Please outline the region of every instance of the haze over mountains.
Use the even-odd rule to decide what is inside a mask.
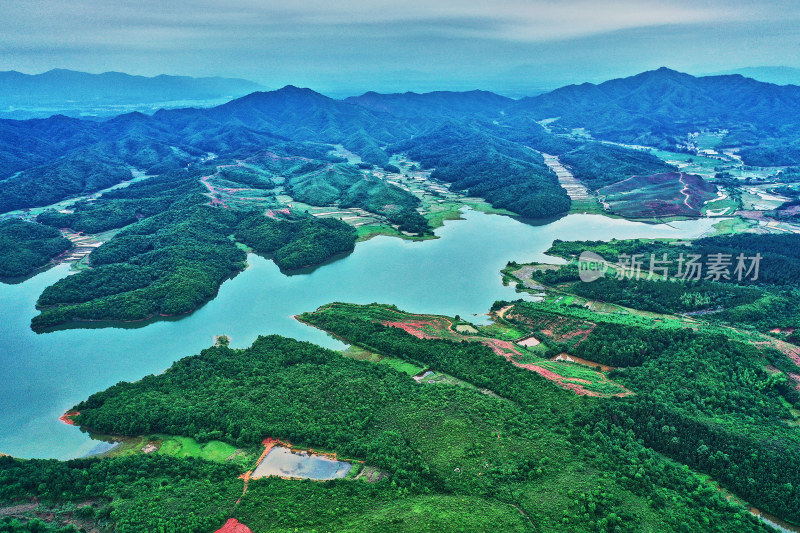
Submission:
[[[788,165],[800,160],[800,146],[795,134],[800,120],[800,87],[774,85],[735,75],[696,77],[662,67],[627,78],[608,81],[598,85],[588,84],[568,86],[543,95],[519,100],[514,107],[517,112],[530,112],[537,120],[560,117],[556,124],[560,128],[587,128],[595,137],[626,143],[671,148],[684,142],[687,133],[703,129],[729,129],[730,133],[724,146],[741,148],[742,156],[755,165]]]
[[[0,72],[0,115],[9,118],[28,118],[48,116],[58,112],[76,116],[82,114],[112,115],[131,110],[153,110],[153,106],[186,106],[196,102],[210,103],[235,98],[264,88],[257,83],[242,79],[216,77],[196,78],[185,76],[160,75],[153,77],[136,76],[118,72],[94,74],[63,69],[54,69],[40,74],[30,75],[15,71]]]
[[[800,68],[796,68],[783,66],[759,66],[757,67],[745,67],[717,72],[709,73],[709,75],[718,75],[739,74],[743,76],[755,79],[759,81],[781,85],[800,85]]]

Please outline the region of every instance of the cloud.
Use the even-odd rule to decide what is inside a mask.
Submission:
[[[597,79],[663,65],[717,70],[750,64],[780,64],[800,66],[800,13],[793,0],[445,0],[296,0],[292,2],[272,0],[140,0],[134,3],[115,0],[1,0],[0,68],[37,72],[57,67],[89,71],[119,70],[140,74],[230,75],[248,77],[272,86],[289,83],[323,86],[375,88],[383,82],[399,89],[427,83],[441,87],[457,79],[463,88],[486,87],[487,80],[506,80],[518,65],[531,65],[527,79],[537,78],[537,68],[559,82]],[[414,70],[417,83],[395,73]]]
[[[671,24],[693,24],[712,21],[739,20],[765,12],[745,2],[697,1],[616,0],[601,2],[594,0],[499,0],[492,2],[469,0],[339,0],[307,0],[290,4],[273,0],[232,0],[221,2],[204,0],[142,1],[136,3],[83,0],[68,2],[49,0],[6,0],[0,18],[4,29],[0,41],[6,46],[35,42],[56,44],[81,42],[124,46],[139,43],[189,44],[196,39],[224,36],[227,31],[245,42],[263,31],[278,35],[346,34],[349,30],[367,27],[391,31],[396,26],[447,38],[476,38],[531,42],[566,39],[632,28]]]

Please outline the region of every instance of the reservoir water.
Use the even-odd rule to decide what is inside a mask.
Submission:
[[[500,272],[508,261],[550,261],[543,253],[555,239],[570,240],[654,237],[696,237],[706,232],[720,219],[702,219],[652,225],[594,215],[571,215],[543,226],[530,225],[509,217],[465,211],[464,220],[450,221],[436,231],[440,239],[416,242],[381,236],[357,245],[354,253],[307,273],[286,276],[269,260],[250,254],[248,269],[223,284],[217,297],[189,316],[128,327],[104,327],[68,329],[38,335],[29,328],[30,320],[36,314],[35,303],[44,288],[69,273],[69,266],[63,264],[16,285],[0,284],[0,452],[23,458],[71,458],[89,455],[99,443],[78,429],[58,421],[59,416],[83,399],[118,382],[136,380],[148,374],[162,372],[175,360],[195,354],[212,344],[214,335],[229,335],[232,347],[247,347],[258,335],[276,333],[333,348],[343,348],[341,343],[322,332],[293,320],[292,316],[333,301],[393,303],[408,311],[456,315],[479,324],[487,322],[486,312],[495,300],[520,298],[513,288],[502,286]]]
[[[305,451],[294,451],[286,447],[276,446],[270,450],[266,456],[257,466],[252,474],[252,478],[257,478],[271,476],[324,480],[345,477],[352,467],[350,463],[335,460],[324,456],[312,454]]]

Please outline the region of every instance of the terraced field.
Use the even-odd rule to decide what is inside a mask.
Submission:
[[[622,216],[632,218],[687,216],[697,217],[702,216],[702,210],[705,203],[718,198],[716,187],[699,176],[680,172],[672,172],[643,176],[635,176],[602,188],[598,192],[608,209]]]

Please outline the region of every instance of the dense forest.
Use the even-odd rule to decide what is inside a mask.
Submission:
[[[167,435],[220,443],[257,455],[265,437],[331,453],[378,475],[321,482],[276,478],[242,480],[243,464],[172,456],[132,448],[121,455],[68,461],[15,459],[0,454],[0,532],[153,531],[214,531],[235,517],[255,531],[408,531],[767,532],[737,499],[789,520],[800,523],[799,367],[784,353],[798,342],[800,235],[741,235],[682,242],[654,240],[555,242],[549,253],[571,260],[590,249],[611,261],[638,254],[665,260],[675,278],[689,255],[732,259],[727,271],[674,282],[606,278],[582,284],[575,263],[532,275],[573,303],[496,302],[495,324],[474,327],[475,336],[512,343],[533,335],[539,342],[520,357],[545,365],[562,353],[587,360],[560,365],[596,374],[625,393],[581,397],[517,360],[507,361],[484,343],[415,336],[378,318],[371,306],[337,303],[297,317],[351,345],[344,353],[271,334],[240,350],[223,342],[136,382],[121,382],[78,403],[74,420],[81,430],[128,437]],[[244,270],[249,250],[270,257],[285,273],[352,252],[361,230],[325,213],[327,207],[360,211],[411,236],[430,235],[428,197],[388,182],[405,167],[392,156],[404,155],[456,191],[485,199],[495,208],[528,218],[559,217],[572,209],[570,198],[540,154],[556,154],[591,191],[631,177],[675,170],[650,153],[589,138],[685,151],[687,134],[703,129],[727,129],[718,149],[737,148],[747,164],[798,164],[796,88],[780,88],[737,77],[694,77],[662,69],[598,85],[584,84],[517,101],[484,92],[378,95],[337,100],[297,87],[254,93],[217,107],[126,114],[105,121],[58,117],[26,121],[0,120],[0,214],[20,210],[27,220],[0,220],[0,279],[29,275],[72,247],[60,229],[93,235],[104,242],[71,274],[41,292],[32,326],[38,332],[81,321],[133,321],[189,313],[214,297],[222,282]],[[584,298],[664,315],[615,310],[599,314],[581,305]],[[742,279],[734,269],[738,255],[761,258],[757,278],[751,268]],[[413,380],[420,371],[432,370],[438,380]],[[785,170],[786,183],[797,177],[796,169]]]
[[[91,254],[92,268],[62,279],[45,289],[36,305],[43,311],[32,320],[32,328],[39,329],[78,320],[142,320],[158,315],[173,315],[187,313],[197,308],[213,296],[223,281],[244,269],[246,254],[227,238],[238,219],[233,213],[204,206],[170,210],[132,225]]]
[[[25,276],[48,264],[51,259],[71,248],[72,244],[68,239],[64,238],[58,230],[37,224],[16,220],[0,221],[0,278],[8,278]]]
[[[227,236],[235,235],[259,252],[269,254],[281,268],[290,270],[319,263],[339,253],[352,251],[355,241],[355,231],[344,223],[334,219],[301,218],[295,221],[276,220],[203,206],[191,206],[181,209],[174,209],[131,225],[95,251],[91,257],[93,268],[62,279],[44,290],[36,305],[43,311],[31,323],[35,330],[79,320],[128,321],[187,313],[199,307],[214,295],[223,281],[244,269],[246,254]]]
[[[800,234],[756,234],[743,233],[739,234],[708,237],[681,243],[673,243],[663,240],[647,240],[641,239],[601,241],[564,241],[556,239],[547,254],[568,258],[578,257],[585,250],[593,251],[609,261],[616,262],[621,254],[642,254],[646,260],[642,267],[645,272],[649,267],[650,254],[654,254],[659,261],[666,253],[670,276],[678,276],[678,259],[682,252],[687,260],[689,254],[700,254],[705,262],[710,255],[722,253],[731,258],[732,263],[729,267],[728,277],[721,276],[714,280],[723,283],[733,283],[740,281],[734,272],[737,255],[742,254],[746,257],[753,257],[757,254],[761,255],[757,279],[752,279],[756,272],[751,272],[746,278],[748,283],[781,287],[790,287],[797,283],[795,274],[800,268]],[[701,278],[705,277],[708,272],[701,272]]]
[[[117,189],[104,193],[99,200],[76,202],[70,207],[69,212],[46,210],[36,217],[37,222],[57,228],[68,228],[74,231],[94,234],[126,226],[148,217],[167,211],[174,203],[200,191],[198,184],[182,172],[173,172],[160,176],[150,177],[143,181],[124,188]]]
[[[411,193],[385,181],[371,178],[355,166],[346,164],[324,165],[308,163],[294,171],[287,183],[287,190],[294,199],[315,206],[339,205],[343,207],[356,207],[385,216],[390,223],[398,225],[400,230],[421,235],[432,232],[425,218],[417,212],[416,208],[420,205],[420,200]]]
[[[579,296],[592,300],[599,300],[616,303],[628,307],[661,313],[690,313],[707,310],[717,310],[751,304],[759,300],[765,293],[757,287],[738,286],[713,282],[708,280],[672,281],[667,282],[657,279],[643,279],[620,278],[609,275],[588,283],[579,282],[579,272],[576,264],[569,264],[554,270],[541,270],[532,272],[532,279],[550,286],[557,286]]]
[[[90,152],[77,154],[55,162],[25,170],[0,182],[0,213],[25,208],[49,205],[69,197],[85,193],[92,193],[132,178],[131,171],[121,163],[104,158]]]
[[[582,418],[588,422],[593,415],[606,422],[591,421],[589,433],[596,439],[606,439],[615,432],[608,426],[618,425],[623,433],[631,431],[648,446],[711,475],[740,496],[764,509],[794,521],[800,520],[800,493],[794,467],[784,471],[788,464],[800,464],[798,437],[790,421],[794,419],[787,406],[800,407],[800,394],[787,374],[797,372],[798,368],[788,357],[767,347],[759,348],[714,332],[704,333],[652,323],[639,323],[621,318],[608,322],[610,317],[586,311],[596,324],[584,341],[558,348],[581,358],[619,368],[610,375],[638,394],[622,400],[597,406],[599,410]],[[518,302],[508,315],[512,321],[528,324],[543,313],[539,305]],[[765,370],[767,363],[780,368],[783,372]]]
[[[235,229],[235,237],[259,253],[270,255],[281,269],[292,270],[320,263],[339,253],[349,252],[354,249],[357,235],[353,227],[337,219],[330,218],[300,217],[294,220],[268,218],[259,213],[253,213],[242,220]]]
[[[392,146],[389,150],[404,152],[427,168],[435,168],[432,177],[453,184],[453,189],[466,191],[470,195],[483,197],[495,207],[505,209],[529,218],[540,218],[567,213],[570,207],[570,201],[564,189],[559,185],[556,175],[547,167],[539,154],[520,145],[489,134],[475,127],[447,124],[438,130]]]
[[[771,512],[796,522],[800,519],[800,492],[797,488],[800,481],[796,474],[800,465],[800,443],[794,427],[780,421],[793,419],[781,401],[783,397],[796,407],[800,407],[800,395],[786,375],[770,373],[763,368],[766,357],[789,362],[785,356],[759,353],[755,347],[732,341],[721,335],[706,335],[685,331],[679,334],[645,330],[633,334],[629,328],[607,326],[595,332],[575,350],[576,355],[583,357],[591,356],[599,362],[612,361],[618,364],[624,353],[639,349],[640,364],[627,365],[615,377],[641,394],[636,399],[623,402],[604,413],[607,420],[620,421],[623,428],[630,429],[649,446],[699,470],[709,473],[738,495]]]
[[[75,321],[129,321],[191,312],[212,297],[224,280],[244,269],[245,253],[236,245],[237,241],[273,259],[282,270],[288,271],[321,263],[336,255],[352,251],[358,234],[353,227],[337,219],[316,218],[278,203],[275,195],[286,191],[299,201],[318,206],[356,207],[377,214],[409,234],[431,234],[427,220],[417,211],[421,201],[409,192],[377,178],[331,154],[331,145],[280,141],[247,157],[245,161],[230,159],[194,163],[185,168],[143,177],[91,199],[77,201],[60,210],[44,210],[36,216],[37,223],[7,223],[0,255],[8,276],[29,273],[71,245],[58,235],[57,228],[97,235],[112,230],[104,244],[90,254],[88,268],[45,289],[37,304],[42,312],[31,324],[38,331]],[[260,196],[229,205],[210,191],[209,178],[223,191],[247,190],[245,196]]]
[[[386,165],[392,152],[413,149],[430,160],[448,154],[451,173],[442,168],[442,176],[475,194],[490,194],[492,203],[525,216],[540,216],[541,207],[528,207],[512,200],[516,197],[530,197],[535,205],[547,196],[555,203],[547,215],[565,211],[566,197],[536,162],[518,155],[520,144],[560,155],[578,148],[570,157],[577,173],[590,180],[599,160],[602,173],[614,173],[613,167],[633,163],[640,168],[656,166],[655,161],[635,160],[646,156],[625,148],[590,144],[583,149],[543,130],[536,120],[559,118],[549,126],[557,133],[583,128],[602,139],[674,150],[685,143],[688,133],[709,129],[728,129],[722,148],[739,148],[748,165],[797,165],[798,145],[791,133],[797,128],[796,88],[775,86],[736,76],[696,77],[664,69],[601,84],[566,87],[540,96],[515,101],[485,92],[384,95],[370,93],[340,102],[310,90],[289,86],[270,92],[257,92],[210,109],[162,110],[151,116],[133,112],[104,121],[79,120],[58,115],[45,119],[21,121],[0,120],[0,212],[50,204],[70,197],[102,189],[126,179],[129,167],[144,169],[153,174],[178,169],[211,151],[224,157],[243,157],[269,146],[285,142],[341,144],[371,164]],[[476,147],[487,163],[500,171],[489,175],[483,165],[464,156]],[[443,134],[459,130],[455,146],[448,146]],[[470,179],[492,177],[482,188]],[[419,143],[425,138],[434,145],[430,151]],[[497,182],[516,191],[506,196]],[[651,98],[654,92],[663,93],[664,98]],[[511,149],[498,139],[514,145]],[[514,176],[502,178],[509,170]]]
[[[265,216],[244,211],[220,209],[208,206],[197,177],[207,171],[197,168],[150,178],[107,193],[92,203],[78,203],[72,213],[44,213],[37,218],[43,224],[89,231],[105,230],[125,226],[115,236],[92,253],[90,259],[92,268],[62,279],[44,290],[37,304],[42,313],[33,319],[32,326],[38,330],[80,320],[123,321],[142,320],[156,316],[183,314],[194,310],[213,297],[222,282],[244,268],[246,255],[230,237],[238,238],[261,253],[270,254],[280,267],[288,270],[319,263],[339,253],[352,251],[355,241],[355,231],[345,223],[332,219],[318,219],[296,213],[297,220],[274,220]],[[28,224],[40,231],[56,231],[41,225]]]
[[[23,516],[0,523],[0,531],[77,533],[80,529],[68,524],[80,524],[82,532],[95,527],[102,531],[137,533],[145,531],[170,531],[211,532],[222,525],[232,504],[241,493],[241,482],[235,479],[239,472],[235,466],[190,459],[180,459],[166,456],[142,454],[110,459],[78,459],[64,462],[53,460],[21,460],[0,456],[0,503],[35,501],[44,520]]]
[[[677,531],[763,531],[763,526],[712,489],[702,489],[698,478],[623,435],[611,439],[612,450],[596,449],[572,422],[576,412],[593,409],[593,400],[582,399],[496,357],[486,346],[418,339],[395,328],[377,325],[369,336],[393,355],[415,363],[426,359],[461,375],[462,385],[420,385],[392,366],[347,358],[336,352],[277,336],[261,337],[247,350],[218,346],[179,361],[164,373],[133,383],[121,383],[78,404],[76,422],[84,428],[127,434],[158,432],[187,435],[202,441],[216,438],[240,446],[254,446],[267,436],[338,452],[341,457],[356,457],[387,472],[390,476],[374,484],[345,480],[317,483],[273,479],[251,480],[246,497],[230,512],[256,532],[318,527],[364,531],[391,528],[407,531],[427,530],[447,517],[449,524],[467,530],[484,529],[489,522],[510,531]],[[322,312],[317,316],[326,326],[350,336],[371,324],[352,306],[341,306],[340,312]],[[158,514],[167,522],[170,492],[135,512],[136,519],[146,525]],[[199,504],[210,506],[221,490],[202,495],[184,492],[183,510]],[[50,462],[33,461],[23,475],[17,470],[5,479],[27,480]],[[132,509],[113,500],[112,520],[126,518]],[[33,479],[26,484],[29,497],[44,488]],[[212,490],[220,481],[212,476],[205,483]],[[648,477],[633,476],[632,463]],[[424,520],[408,509],[425,509]],[[71,462],[76,470],[94,463]],[[160,475],[156,468],[141,483]],[[315,320],[316,313],[304,315],[304,320]]]
[[[622,258],[638,256],[641,263],[641,279],[633,279],[628,268],[623,279],[615,273],[590,283],[578,282],[577,266],[572,264],[555,271],[534,272],[534,278],[546,284],[569,284],[569,291],[589,299],[598,299],[638,309],[663,313],[702,313],[704,319],[738,325],[750,325],[765,331],[776,328],[795,328],[800,317],[796,272],[800,269],[800,236],[793,234],[739,234],[730,236],[709,237],[683,243],[677,243],[659,240],[565,241],[555,240],[548,253],[569,259],[576,258],[585,250],[593,251],[614,264]],[[666,267],[670,278],[668,282],[656,279],[648,280],[651,254],[655,259],[654,270],[657,279]],[[715,270],[711,265],[715,258],[721,259],[720,267]],[[699,265],[698,270],[692,270],[688,265],[691,259]],[[758,254],[757,271],[753,260]],[[739,255],[744,258],[740,266]]]

